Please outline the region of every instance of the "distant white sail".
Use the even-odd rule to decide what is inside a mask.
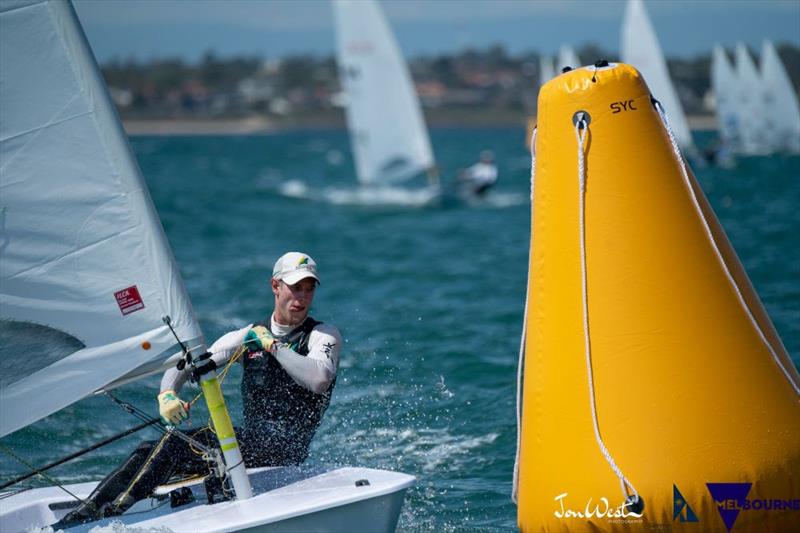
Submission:
[[[737,43],[735,53],[736,58],[737,92],[737,101],[740,129],[740,141],[737,152],[746,155],[764,155],[772,151],[767,126],[765,101],[766,97],[764,83],[744,43]]]
[[[568,66],[574,69],[580,67],[581,63],[573,49],[567,45],[561,45],[558,56],[554,63],[552,56],[540,55],[540,84],[544,84],[551,79],[562,73],[562,69]]]
[[[539,59],[540,67],[540,85],[544,84],[548,81],[556,76],[556,73],[553,62],[552,57],[543,55],[541,55]]]
[[[711,77],[711,87],[714,95],[719,133],[722,142],[732,150],[737,151],[740,143],[740,122],[737,99],[738,86],[737,77],[724,49],[719,45],[715,45],[712,54]]]
[[[337,38],[337,58],[340,76],[346,95],[347,120],[359,179],[363,184],[378,184],[406,179],[433,166],[434,160],[427,130],[417,96],[407,67],[392,32],[377,3],[371,0],[334,0],[334,9]]]
[[[557,70],[560,73],[564,67],[568,66],[575,69],[583,65],[572,47],[568,45],[561,45],[559,52],[559,56]]]
[[[641,72],[652,94],[662,105],[667,113],[672,130],[679,145],[684,149],[693,150],[694,145],[687,119],[668,72],[667,66],[654,29],[647,14],[642,0],[628,0],[622,26],[621,55],[622,61],[631,65]]]
[[[192,347],[203,342],[180,276],[148,192],[93,57],[70,4],[59,0],[10,0],[0,4],[0,248],[0,437],[50,414],[126,375],[156,363],[176,350],[176,342],[161,317],[170,316],[178,335]]]
[[[773,45],[769,40],[765,40],[762,45],[761,64],[761,73],[765,90],[765,101],[767,128],[769,134],[771,147],[777,150],[783,150],[791,152],[800,152],[800,107],[797,96],[786,71]]]

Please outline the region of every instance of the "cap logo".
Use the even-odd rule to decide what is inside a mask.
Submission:
[[[298,262],[296,266],[299,267],[299,266],[308,264],[308,257],[302,257]]]

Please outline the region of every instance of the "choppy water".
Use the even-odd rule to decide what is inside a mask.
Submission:
[[[319,262],[323,282],[315,301],[314,316],[339,326],[347,340],[332,404],[313,444],[311,462],[351,464],[401,470],[420,478],[408,495],[399,526],[400,531],[501,531],[515,528],[516,510],[509,497],[515,449],[515,377],[526,280],[529,236],[529,158],[520,129],[433,131],[434,148],[445,177],[474,161],[481,148],[493,149],[500,165],[500,182],[486,203],[429,207],[407,193],[387,193],[378,200],[355,193],[348,139],[343,131],[311,131],[252,137],[137,137],[132,142],[183,275],[196,312],[209,339],[261,317],[272,308],[268,282],[273,260],[288,249],[307,251]],[[700,169],[696,173],[796,364],[800,353],[800,158],[748,158],[736,170]],[[101,398],[89,398],[1,441],[31,462],[39,465],[134,425],[136,421]],[[64,482],[97,479],[118,463],[141,438],[156,436],[150,429],[50,472]],[[156,377],[123,389],[122,397],[156,414]],[[239,414],[238,369],[224,386],[234,413]],[[27,470],[0,453],[0,481]],[[195,413],[196,425],[205,420]]]

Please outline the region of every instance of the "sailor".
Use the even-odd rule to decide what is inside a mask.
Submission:
[[[314,320],[308,315],[319,280],[315,261],[305,253],[287,252],[276,261],[270,282],[274,300],[274,309],[269,317],[223,335],[209,349],[218,368],[222,368],[234,357],[243,365],[241,388],[244,423],[236,432],[247,467],[299,465],[307,458],[311,441],[329,404],[336,379],[342,339],[337,327]],[[122,513],[137,501],[150,495],[155,487],[166,482],[174,475],[186,476],[206,474],[209,466],[187,442],[171,434],[157,442],[143,442],[126,461],[99,484],[88,500],[57,524],[62,527]],[[177,426],[189,416],[189,404],[179,397],[178,393],[190,374],[188,366],[182,370],[173,367],[164,374],[158,399],[160,415],[166,424]],[[209,430],[203,428],[186,433],[207,446],[218,446]]]
[[[466,184],[472,194],[479,196],[484,195],[490,187],[496,183],[498,175],[497,167],[493,164],[493,153],[488,150],[483,150],[480,155],[480,161],[463,171],[459,177],[462,182]]]

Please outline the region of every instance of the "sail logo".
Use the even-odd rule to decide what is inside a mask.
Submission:
[[[142,309],[145,307],[137,287],[138,286],[134,285],[125,289],[115,292],[114,295],[117,303],[123,316]]]
[[[733,529],[740,512],[753,510],[760,511],[786,511],[795,512],[800,511],[800,499],[747,499],[752,483],[706,483],[708,489],[716,505],[721,518],[729,532]]]
[[[694,512],[686,500],[680,492],[676,485],[673,484],[673,521],[679,517],[681,522],[699,522],[699,520]]]

